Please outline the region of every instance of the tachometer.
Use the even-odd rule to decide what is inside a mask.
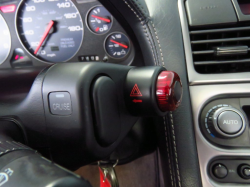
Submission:
[[[0,13],[0,37],[1,35],[0,40],[0,64],[1,64],[5,61],[9,54],[11,46],[11,38],[9,29],[4,19]]]
[[[64,62],[68,60],[74,56],[80,48],[83,38],[83,25],[81,17],[79,12],[76,7],[71,0],[23,0],[20,4],[16,19],[17,23],[17,31],[20,39],[22,43],[29,53],[35,57],[43,61],[52,62]]]

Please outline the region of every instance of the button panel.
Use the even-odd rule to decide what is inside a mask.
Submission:
[[[205,105],[201,112],[200,119],[200,129],[204,137],[211,143],[218,147],[222,146],[224,148],[237,148],[250,147],[250,133],[249,124],[250,110],[246,109],[249,106],[245,100],[250,100],[249,98],[245,98],[244,102],[241,102],[241,98],[230,98],[228,99],[220,99],[214,100]]]
[[[96,55],[86,55],[88,56],[84,55],[86,56],[79,56],[78,58],[80,62],[84,62],[95,61],[100,61],[100,57]]]
[[[210,177],[215,181],[221,183],[235,183],[250,184],[250,157],[216,157],[209,165],[209,169]]]

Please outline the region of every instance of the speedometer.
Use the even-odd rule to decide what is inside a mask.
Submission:
[[[72,58],[76,54],[80,47],[83,39],[83,25],[81,17],[79,12],[76,7],[71,0],[23,0],[20,5],[18,11],[16,19],[17,23],[17,31],[20,39],[23,45],[30,54],[39,59],[43,61],[52,62],[64,62]]]

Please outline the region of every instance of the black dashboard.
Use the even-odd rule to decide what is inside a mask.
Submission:
[[[6,37],[1,37],[0,52],[0,69],[4,69],[29,68],[39,66],[47,66],[54,63],[67,62],[86,62],[84,61],[112,63],[124,65],[130,65],[136,57],[135,41],[132,41],[129,35],[107,9],[102,6],[99,1],[91,0],[75,0],[71,1],[65,0],[49,1],[41,0],[15,1],[0,1],[0,32]],[[137,60],[137,65],[140,64],[140,60]]]

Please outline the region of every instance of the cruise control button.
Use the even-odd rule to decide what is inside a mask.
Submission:
[[[51,113],[55,115],[62,115],[62,116],[66,115],[70,115],[72,112],[71,101],[70,94],[67,92],[53,92],[49,94],[49,104]]]
[[[218,125],[221,130],[225,133],[230,134],[234,134],[241,130],[242,126],[243,126],[243,122],[240,115],[233,111],[225,111],[221,113],[218,118]]]

